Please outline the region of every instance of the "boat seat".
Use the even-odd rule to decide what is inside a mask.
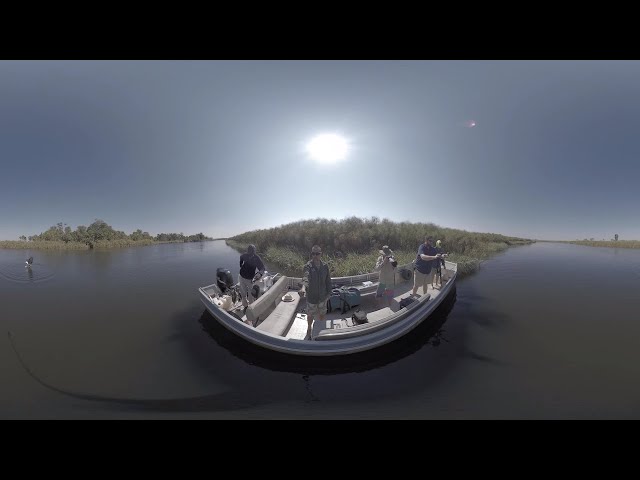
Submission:
[[[289,277],[283,276],[261,296],[247,307],[245,314],[246,318],[255,325],[257,320],[262,316],[264,312],[275,305],[278,305],[287,289],[289,281]]]
[[[371,323],[385,318],[395,312],[392,309],[388,307],[384,307],[384,308],[368,313],[367,316],[368,323]]]
[[[300,299],[298,292],[293,291],[289,293],[293,296],[293,301],[286,302],[281,300],[276,307],[256,328],[262,331],[271,333],[276,335],[283,336],[289,327],[295,315]]]
[[[406,317],[408,313],[419,305],[430,300],[432,295],[428,294],[423,296],[417,301],[407,307],[395,312],[390,313],[386,318],[381,318],[348,328],[334,329],[321,329],[313,338],[318,341],[352,338],[372,333],[395,323]]]

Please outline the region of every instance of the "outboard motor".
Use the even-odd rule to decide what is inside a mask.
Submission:
[[[230,271],[227,268],[221,267],[217,269],[216,278],[217,276],[217,285],[220,290],[223,294],[234,285],[233,279]]]

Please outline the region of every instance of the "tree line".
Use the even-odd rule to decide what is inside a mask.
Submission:
[[[105,242],[126,240],[135,242],[142,241],[172,242],[171,241],[195,242],[209,240],[213,240],[200,232],[193,235],[185,235],[182,233],[160,233],[155,236],[151,236],[148,232],[138,229],[128,235],[123,231],[118,231],[101,219],[96,219],[93,223],[88,226],[80,225],[74,230],[67,224],[60,222],[39,234],[27,237],[23,235],[18,238],[24,241],[55,241],[84,243],[91,248],[98,242]]]

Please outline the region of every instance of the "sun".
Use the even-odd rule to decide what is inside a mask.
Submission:
[[[332,164],[344,159],[347,155],[349,151],[349,142],[343,137],[336,134],[323,134],[315,137],[307,144],[306,149],[311,157],[320,163],[325,164]]]

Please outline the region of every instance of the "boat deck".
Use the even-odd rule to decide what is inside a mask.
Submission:
[[[235,303],[228,313],[259,330],[290,339],[305,340],[308,326],[306,311],[306,298],[300,298],[296,290],[285,289],[277,295],[283,295],[288,292],[294,297],[294,302],[286,302],[278,300],[262,311],[258,318],[253,322],[245,315],[243,306],[239,301]],[[375,294],[379,282],[351,285],[361,290],[361,304],[343,313],[339,309],[327,313],[323,321],[314,318],[312,329],[312,338],[316,337],[321,330],[347,328],[356,325],[351,318],[356,309],[364,310],[367,315],[367,323],[375,323],[400,310],[400,301],[412,295],[413,279],[396,284],[395,289],[395,296],[388,305],[386,299],[376,299]],[[429,284],[426,292],[420,287],[417,292],[416,300],[425,294],[430,295],[430,301],[440,296],[440,287],[434,288]],[[451,281],[447,279],[444,284]]]
[[[361,297],[362,302],[359,308],[367,313],[367,323],[373,323],[387,317],[391,314],[400,310],[400,301],[412,295],[413,282],[405,282],[395,286],[395,291],[396,295],[392,300],[388,307],[385,300],[375,298],[375,290]],[[345,328],[356,325],[351,318],[353,313],[358,307],[356,307],[343,314],[339,311],[327,313],[324,322],[314,318],[312,329],[312,339],[322,330]],[[427,292],[423,292],[422,286],[418,290],[416,296],[418,298],[426,293],[430,295],[432,299],[437,297],[440,293],[440,288],[433,288],[429,284]],[[302,337],[291,337],[304,339],[303,335]],[[307,322],[305,317],[304,321],[306,326]]]
[[[405,282],[395,286],[396,295],[388,307],[385,300],[376,301],[375,294],[378,283],[374,284],[374,288],[361,296],[361,304],[344,313],[338,310],[326,314],[324,321],[314,319],[312,330],[312,338],[316,337],[321,330],[352,327],[354,323],[351,318],[356,309],[364,310],[367,314],[368,323],[376,322],[399,310],[401,300],[410,296],[412,292],[413,282]],[[282,336],[291,339],[305,340],[309,322],[306,315],[306,299],[302,298],[298,304],[289,326]],[[426,293],[430,295],[432,300],[440,294],[440,288],[433,288],[429,285]],[[420,287],[416,295],[416,299],[423,295],[422,287]],[[263,322],[267,321],[272,313],[271,311],[259,325]],[[241,320],[247,321],[244,315]]]

